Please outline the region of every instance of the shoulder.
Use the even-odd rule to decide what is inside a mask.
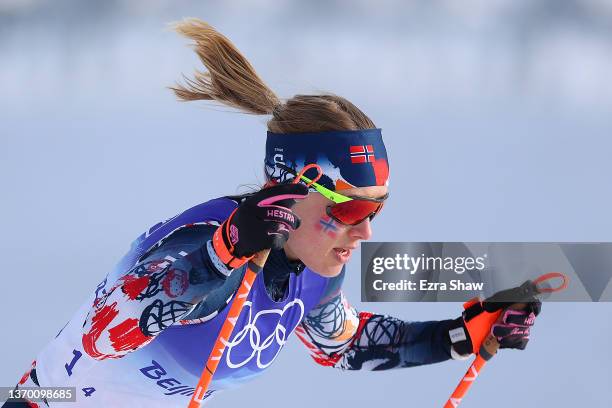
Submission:
[[[137,263],[148,256],[163,244],[185,233],[184,229],[191,229],[195,226],[208,226],[210,230],[213,230],[225,220],[238,205],[239,201],[231,197],[219,197],[191,207],[163,221],[156,223],[149,228],[132,241],[129,249],[126,254],[122,257],[116,266],[110,277],[112,281],[113,276],[120,276],[133,267]]]
[[[155,224],[137,238],[132,244],[132,248],[136,248],[140,251],[148,252],[177,235],[177,233],[185,228],[193,227],[197,225],[206,225],[216,227],[225,220],[238,205],[237,201],[229,197],[220,197],[202,203],[189,208],[161,222]]]

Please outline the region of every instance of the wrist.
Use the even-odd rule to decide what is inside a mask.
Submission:
[[[462,360],[467,358],[473,353],[473,347],[471,339],[463,318],[464,317],[460,317],[451,321],[447,329],[447,332],[451,358],[458,360]]]
[[[232,272],[235,268],[230,268],[223,262],[221,260],[217,254],[213,246],[213,240],[208,240],[206,246],[206,248],[210,262],[215,270],[225,277],[229,277]]]
[[[213,234],[212,247],[216,260],[223,264],[227,270],[233,270],[245,264],[252,256],[237,257],[235,254],[236,249],[230,238],[230,230],[233,226],[230,222],[234,213],[232,213],[229,218],[218,227]]]

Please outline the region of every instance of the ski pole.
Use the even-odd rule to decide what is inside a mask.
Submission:
[[[267,249],[257,253],[248,263],[244,277],[231,305],[227,316],[218,335],[217,339],[212,349],[200,378],[187,408],[199,408],[201,403],[205,396],[214,374],[220,361],[233,330],[235,324],[241,312],[257,274],[263,267],[271,250]]]
[[[444,408],[457,408],[462,400],[484,366],[496,353],[499,347],[497,339],[490,333],[483,341],[476,357],[444,406]],[[568,285],[568,278],[564,274],[557,272],[552,272],[540,276],[532,282],[534,290],[536,294],[557,292],[565,289]],[[557,278],[562,279],[562,283],[558,287],[554,288],[540,287],[543,282]],[[502,312],[502,309],[494,315],[495,321]]]
[[[203,370],[194,392],[189,403],[188,408],[199,408],[201,403],[206,396],[206,393],[211,382],[214,374],[222,357],[231,335],[256,277],[265,264],[270,251],[268,248],[257,253],[248,261],[246,271],[237,292],[232,301],[227,317],[223,324]],[[312,168],[316,168],[318,172],[317,176],[306,185],[309,186],[318,180],[322,175],[321,167],[315,164],[309,164],[302,169],[291,183],[298,183],[306,170]]]

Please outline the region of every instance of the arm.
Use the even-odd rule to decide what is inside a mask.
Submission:
[[[477,352],[483,339],[489,334],[495,336],[501,348],[524,349],[529,341],[530,329],[541,309],[541,302],[528,292],[530,281],[518,287],[499,292],[483,301],[475,299],[463,305],[466,309],[459,318],[450,320],[418,322],[407,322],[393,317],[363,312],[359,313],[349,305],[340,289],[345,271],[331,281],[322,301],[307,315],[295,332],[308,348],[315,361],[322,365],[354,370],[360,369],[379,370],[436,363],[450,359],[464,359]]]
[[[339,276],[331,280],[321,302],[307,315],[296,331],[299,338],[307,347],[314,360],[321,365],[353,370],[382,370],[403,367],[408,367],[445,361],[452,357],[461,358],[452,351],[448,331],[454,320],[418,322],[407,322],[393,317],[365,312],[358,313],[347,301],[340,289],[344,274],[344,269]]]
[[[166,239],[160,246],[147,255],[113,285],[104,295],[96,300],[85,321],[82,339],[84,350],[92,357],[100,360],[108,358],[119,358],[146,345],[165,329],[183,318],[199,303],[205,301],[210,293],[224,284],[231,270],[225,268],[211,248],[210,241],[215,230],[214,226],[199,225],[179,230]]]

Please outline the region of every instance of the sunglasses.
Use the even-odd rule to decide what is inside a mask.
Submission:
[[[367,219],[372,220],[380,211],[384,205],[384,201],[389,197],[388,193],[380,198],[375,198],[355,196],[346,196],[331,190],[315,182],[323,175],[320,166],[313,164],[306,165],[299,173],[293,169],[281,163],[276,163],[276,166],[288,172],[296,177],[295,183],[299,180],[305,181],[308,187],[313,187],[318,193],[335,203],[326,207],[326,212],[329,217],[338,223],[349,226],[353,226],[359,224]],[[319,174],[313,181],[302,174],[310,168],[316,168]]]

